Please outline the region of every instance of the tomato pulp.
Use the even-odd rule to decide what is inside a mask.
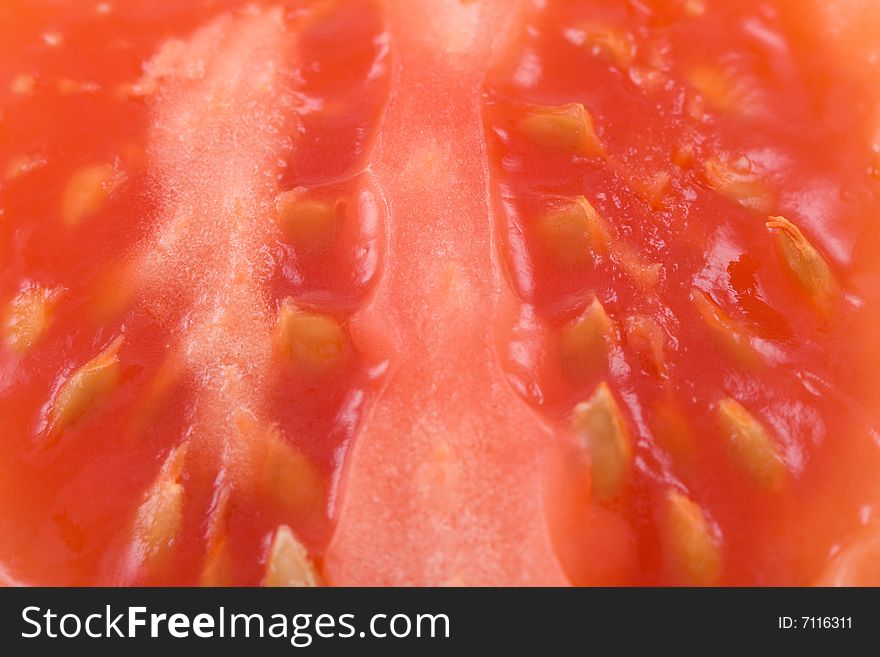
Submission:
[[[867,2],[733,2],[705,0],[471,1],[75,2],[7,2],[0,10],[0,570],[9,582],[49,584],[577,584],[872,584],[880,536],[874,513],[880,467],[877,366],[871,335],[880,307],[875,223],[880,217],[880,97],[875,87],[880,16]]]

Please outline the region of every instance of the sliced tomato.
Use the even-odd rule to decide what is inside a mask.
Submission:
[[[47,584],[363,585],[870,584],[876,579],[880,390],[872,331],[879,317],[880,94],[875,87],[880,16],[870,3],[696,0],[501,1],[351,0],[55,3],[11,1],[0,8],[0,574],[11,582]]]

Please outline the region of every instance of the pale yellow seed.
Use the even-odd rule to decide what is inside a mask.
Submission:
[[[146,499],[138,510],[135,525],[135,538],[145,561],[153,563],[165,555],[174,542],[179,533],[182,522],[184,495],[184,490],[182,482],[183,470],[188,445],[184,444],[174,449],[167,457],[155,481],[147,493]]]
[[[725,398],[718,403],[717,415],[720,428],[725,437],[733,459],[739,468],[761,487],[772,491],[777,490],[783,485],[785,477],[785,468],[777,452],[773,439],[763,424],[738,402],[731,398]]]
[[[221,482],[215,490],[211,505],[207,536],[208,542],[205,559],[200,576],[200,584],[207,587],[230,586],[235,583],[230,555],[227,545],[227,538],[229,522],[229,511],[230,485]]]
[[[607,222],[584,196],[578,196],[559,205],[538,218],[535,223],[535,230],[544,250],[554,263],[568,269],[582,268],[591,263],[594,255],[610,255],[616,264],[642,289],[650,290],[658,283],[661,267],[660,263],[646,263],[633,248],[625,242],[613,239],[611,230]]]
[[[793,277],[795,282],[808,299],[817,313],[827,317],[831,310],[836,292],[836,283],[829,267],[822,255],[793,223],[781,216],[770,217],[766,225],[774,238],[778,252],[785,267]]]
[[[38,285],[29,285],[22,289],[8,304],[3,321],[3,330],[6,342],[11,349],[19,354],[24,354],[39,342],[52,322],[57,304],[63,292],[62,288],[48,289]]]
[[[123,339],[120,335],[103,351],[97,356],[83,365],[61,384],[49,410],[47,434],[54,438],[62,431],[78,422],[96,403],[115,389],[119,382],[120,374],[119,352],[123,343]]]
[[[669,490],[665,500],[664,526],[662,532],[665,550],[675,575],[684,579],[683,584],[707,586],[717,584],[722,570],[722,561],[718,541],[709,522],[700,506],[683,494],[675,490]]]
[[[264,586],[271,587],[316,587],[322,585],[321,578],[310,560],[306,549],[287,525],[280,525],[276,531],[270,548],[264,581]]]
[[[277,426],[259,421],[249,413],[239,412],[235,414],[234,423],[241,442],[249,447],[250,451],[247,461],[250,468],[249,479],[260,491],[261,495],[287,510],[294,517],[304,517],[315,511],[323,496],[324,486],[322,477],[310,459],[286,440]]]
[[[608,385],[603,382],[596,389],[591,398],[575,407],[573,417],[573,429],[587,450],[590,460],[594,495],[601,500],[615,497],[623,491],[633,460],[633,449],[631,437],[621,410]]]
[[[112,192],[117,180],[117,175],[113,166],[109,164],[97,164],[81,168],[70,177],[64,189],[61,201],[61,217],[65,224],[72,226],[79,224],[82,220],[97,212],[104,204]]]
[[[601,254],[606,254],[609,250],[611,243],[611,236],[609,228],[606,221],[588,200],[583,196],[579,196],[574,199],[576,205],[581,208],[585,216],[590,247],[595,252]]]
[[[672,179],[669,173],[665,171],[657,171],[647,176],[634,179],[630,184],[636,192],[656,210],[664,210],[667,206],[666,198],[670,191]]]
[[[691,86],[709,105],[713,110],[725,112],[735,110],[742,100],[740,91],[735,82],[728,73],[718,67],[705,65],[699,65],[690,69],[686,74],[686,80]]]
[[[546,147],[567,151],[577,155],[595,157],[606,156],[605,149],[596,133],[592,116],[579,102],[558,106],[541,106],[528,109],[518,123],[519,130],[531,140]]]
[[[630,35],[625,31],[606,24],[596,23],[591,23],[583,26],[582,30],[584,35],[584,45],[606,58],[618,68],[624,70],[631,65],[635,56],[635,45]]]
[[[694,288],[691,292],[691,299],[704,322],[710,330],[715,341],[722,348],[731,356],[735,358],[742,364],[752,368],[758,367],[762,361],[752,345],[750,332],[741,324],[735,320],[720,307],[708,294]]]
[[[316,247],[325,245],[330,242],[337,229],[337,205],[329,202],[308,197],[303,189],[298,188],[279,195],[276,199],[277,222],[287,241],[298,247]]]
[[[554,265],[570,270],[575,270],[586,266],[592,263],[592,255],[589,246],[589,236],[586,218],[581,210],[576,207],[555,209],[543,215],[536,220],[535,227],[542,249]]]
[[[586,378],[600,370],[607,362],[609,349],[614,340],[614,325],[598,298],[594,298],[581,315],[560,330],[559,337],[559,347],[560,359],[564,370],[574,378]]]
[[[592,263],[593,253],[606,253],[610,243],[610,236],[605,222],[585,197],[581,196],[561,204],[539,217],[535,223],[535,230],[544,250],[554,263],[569,269],[577,269]]]
[[[593,252],[601,254],[608,254],[612,240],[607,222],[584,196],[579,196],[572,199],[560,209],[578,216],[586,235],[588,245]]]
[[[661,263],[651,263],[644,260],[629,243],[618,241],[613,248],[613,259],[617,264],[630,278],[636,285],[644,291],[650,291],[658,284],[662,267]]]
[[[279,308],[276,329],[276,339],[280,353],[292,362],[304,374],[323,374],[333,369],[343,358],[346,340],[342,327],[336,320],[329,316],[300,309],[294,303],[292,299],[286,299]]]
[[[641,361],[652,374],[662,377],[666,377],[666,359],[665,354],[666,334],[661,326],[652,317],[645,315],[634,315],[626,320],[626,331],[627,343],[636,353]]]
[[[774,196],[769,189],[759,177],[751,168],[751,164],[747,158],[739,158],[735,160],[709,159],[705,162],[703,173],[707,184],[728,199],[745,208],[765,213],[771,210],[775,202]]]

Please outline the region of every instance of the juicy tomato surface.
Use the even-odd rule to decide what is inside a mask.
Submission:
[[[0,582],[67,585],[743,585],[880,584],[880,359],[874,343],[880,308],[880,7],[866,0],[300,0],[105,1],[13,0],[0,4]]]

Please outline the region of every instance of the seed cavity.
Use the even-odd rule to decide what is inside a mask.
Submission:
[[[717,416],[720,428],[726,439],[733,459],[739,468],[757,484],[766,490],[775,491],[782,487],[786,474],[784,465],[778,455],[773,439],[763,424],[738,402],[731,398],[725,398],[718,403]]]
[[[69,226],[76,226],[83,220],[99,211],[120,181],[120,176],[112,164],[96,164],[81,168],[70,177],[63,192],[61,202],[61,216],[65,224]]]
[[[773,195],[764,183],[752,169],[751,161],[745,155],[735,159],[709,159],[704,162],[703,175],[707,184],[726,198],[745,208],[766,214],[771,211],[775,203]]]
[[[296,188],[276,196],[276,208],[278,224],[286,240],[295,246],[302,248],[318,248],[326,245],[331,241],[337,230],[339,205],[330,202],[309,197],[305,188]]]
[[[3,321],[3,330],[7,345],[15,352],[20,355],[24,354],[37,344],[51,325],[58,302],[64,292],[64,288],[58,287],[50,289],[35,284],[24,286],[19,292],[8,304]]]
[[[62,431],[78,422],[89,410],[113,391],[119,383],[121,368],[119,360],[119,352],[123,344],[123,336],[118,336],[111,344],[98,355],[83,365],[61,384],[52,403],[48,416],[47,435],[53,440],[59,436]]]
[[[570,377],[577,379],[588,378],[604,368],[607,363],[609,351],[615,340],[613,322],[598,298],[594,298],[580,316],[561,329],[559,336],[560,357],[563,368]]]
[[[710,331],[717,344],[741,364],[751,368],[757,368],[762,362],[751,342],[751,332],[739,322],[735,320],[728,314],[707,294],[695,288],[691,292],[691,300]]]
[[[538,106],[527,109],[524,116],[518,121],[518,129],[530,139],[536,143],[549,148],[566,151],[580,156],[591,157],[605,157],[606,151],[596,132],[592,116],[581,103],[571,103],[559,106]]]
[[[572,426],[575,434],[582,442],[590,457],[593,491],[599,501],[619,496],[625,486],[633,459],[632,440],[621,410],[608,385],[604,382],[598,385],[594,393],[587,401],[577,405],[574,410]]]
[[[817,313],[825,318],[830,314],[836,294],[837,286],[833,275],[826,261],[818,249],[810,243],[797,226],[782,216],[773,216],[766,224],[776,243],[777,251],[784,266]]]
[[[297,307],[292,299],[288,298],[281,303],[278,313],[276,328],[276,337],[279,350],[283,357],[293,363],[297,370],[307,375],[317,375],[329,373],[343,359],[346,341],[343,329],[335,319],[327,315],[306,311]]]
[[[700,506],[681,492],[669,489],[664,501],[664,519],[662,532],[664,551],[674,574],[682,578],[687,585],[711,586],[718,583],[722,569],[722,562],[717,531],[710,523]]]
[[[321,579],[314,566],[310,560],[306,549],[287,525],[281,525],[277,529],[273,538],[269,552],[264,581],[264,586],[271,587],[317,587],[322,585]]]
[[[180,531],[182,523],[184,497],[183,472],[188,446],[186,442],[171,451],[165,460],[156,479],[147,492],[145,500],[138,509],[134,526],[135,544],[140,553],[138,557],[140,562],[155,565],[167,555]]]

